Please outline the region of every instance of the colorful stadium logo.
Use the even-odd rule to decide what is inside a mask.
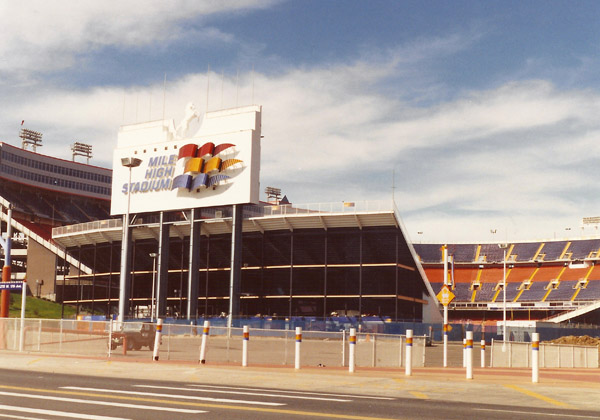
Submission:
[[[208,142],[199,147],[197,144],[186,144],[179,149],[178,160],[178,167],[183,169],[183,174],[176,176],[173,180],[171,190],[184,188],[190,191],[206,188],[215,188],[221,184],[227,183],[231,177],[231,171],[242,166],[243,161],[238,159],[231,158],[225,159],[226,157],[235,155],[235,144],[225,143],[217,145],[211,142]]]

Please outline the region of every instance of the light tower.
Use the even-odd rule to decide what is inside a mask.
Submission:
[[[82,156],[87,158],[87,164],[89,164],[89,161],[92,156],[92,145],[81,143],[79,142],[75,142],[75,143],[71,145],[72,155],[72,160],[75,161],[75,156]]]
[[[21,128],[19,136],[22,140],[22,149],[26,150],[29,145],[32,145],[33,152],[36,152],[36,148],[42,146],[41,141],[42,143],[42,133],[27,129]]]

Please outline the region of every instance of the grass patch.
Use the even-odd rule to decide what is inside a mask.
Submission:
[[[62,311],[62,306],[61,304],[30,296],[27,296],[25,318],[61,319]],[[18,318],[21,316],[21,303],[22,297],[20,293],[16,293],[12,292],[10,296],[9,317]],[[64,311],[64,318],[75,318],[76,310],[71,306],[65,304]]]

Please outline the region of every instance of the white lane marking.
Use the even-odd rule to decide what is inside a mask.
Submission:
[[[364,399],[387,400],[393,400],[396,398],[390,397],[368,396],[363,395],[343,394],[321,393],[316,392],[300,391],[274,390],[270,389],[267,391],[285,394],[317,395],[333,397],[340,397],[353,398]],[[264,392],[268,390],[260,388],[237,387],[223,386],[211,385],[195,384],[191,384],[188,386],[196,387],[237,390],[260,391]]]
[[[507,413],[520,414],[524,414],[540,416],[555,416],[563,418],[567,417],[574,418],[598,419],[600,417],[596,416],[581,415],[573,414],[557,413],[545,412],[523,411],[512,410],[494,409],[477,408],[473,408],[473,410],[482,411],[489,411]]]
[[[61,387],[65,389],[87,391],[98,392],[124,394],[133,395],[158,397],[180,399],[185,399],[201,401],[224,403],[257,405],[272,406],[282,406],[287,404],[281,403],[255,401],[231,399],[226,399],[206,397],[190,396],[169,394],[161,393],[143,392],[119,390],[76,387]]]
[[[197,392],[224,393],[234,394],[239,395],[246,395],[261,396],[281,398],[315,400],[337,402],[351,402],[351,399],[336,399],[332,398],[316,397],[296,395],[285,395],[269,393],[249,392],[242,392],[233,390],[229,391],[224,390],[204,389],[195,388],[173,387],[162,386],[146,385],[134,385],[135,387],[150,388],[155,388],[173,390]]]
[[[35,414],[39,414],[53,416],[59,416],[63,418],[67,417],[72,418],[90,420],[132,420],[119,417],[109,417],[105,416],[89,415],[81,413],[75,413],[60,411],[42,409],[22,407],[4,405],[0,405],[0,409],[10,411],[21,412]],[[10,415],[6,415],[0,414],[0,416],[4,417],[25,419],[33,419],[35,418]]]
[[[13,419],[14,420],[47,420],[45,419],[34,417],[29,417],[14,415],[15,414],[8,415],[4,414],[0,414],[0,417]]]
[[[180,413],[193,414],[206,413],[206,411],[175,408],[167,407],[120,403],[112,401],[87,400],[81,399],[61,397],[54,395],[38,395],[0,391],[0,395],[11,396],[23,398],[37,399],[68,402],[93,405],[100,405],[114,407],[118,407],[140,409],[160,411],[178,412]]]

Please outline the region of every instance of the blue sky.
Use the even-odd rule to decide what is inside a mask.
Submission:
[[[596,228],[580,226],[581,217],[600,215],[600,189],[597,184],[600,135],[600,3],[593,1],[294,1],[263,0],[213,1],[77,1],[29,1],[21,4],[0,0],[0,140],[16,145],[20,123],[44,133],[43,153],[69,159],[69,144],[80,140],[94,145],[94,164],[109,167],[119,125],[162,118],[163,78],[167,74],[165,117],[181,120],[185,105],[192,100],[201,111],[254,103],[263,105],[262,186],[279,186],[293,203],[389,200],[392,196],[392,177],[395,173],[395,200],[411,238],[416,241],[497,241],[597,235]]]

